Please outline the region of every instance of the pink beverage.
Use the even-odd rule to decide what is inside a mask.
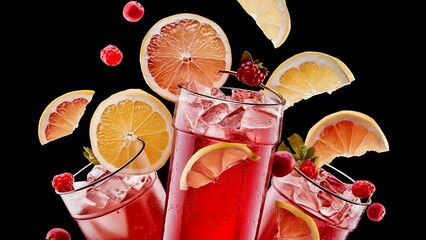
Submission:
[[[128,175],[120,174],[119,170],[113,173],[106,170],[100,165],[96,165],[87,175],[87,180],[81,181],[75,181],[74,186],[75,190],[70,192],[57,192],[61,197],[71,215],[76,221],[85,237],[90,240],[119,239],[133,240],[151,239],[149,240],[161,239],[164,225],[164,215],[165,191],[158,177],[156,172],[143,175]]]
[[[271,185],[267,193],[261,223],[259,235],[259,240],[270,240],[274,238],[278,232],[275,203],[277,199],[291,204],[302,210],[314,219],[319,231],[320,239],[325,240],[342,240],[347,238],[350,233],[355,230],[366,209],[371,202],[372,199],[362,200],[354,196],[351,191],[353,179],[330,165],[325,165],[320,169],[318,178],[315,181],[307,177],[297,169],[286,176],[280,178],[272,176]]]
[[[270,177],[272,163],[270,160],[281,135],[282,117],[284,101],[277,95],[268,95],[263,91],[248,91],[240,89],[224,88],[220,89],[208,89],[190,84],[188,88],[180,87],[180,95],[174,111],[174,122],[175,134],[173,151],[171,156],[167,188],[166,213],[164,240],[190,239],[217,240],[235,239],[248,240],[256,238],[258,223]],[[187,162],[199,149],[218,142],[244,143],[257,155],[261,157],[259,161],[240,161],[223,172],[212,182],[198,188],[190,187],[186,190],[181,190],[179,184],[182,172]]]

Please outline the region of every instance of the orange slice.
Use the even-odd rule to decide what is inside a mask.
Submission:
[[[237,0],[243,8],[255,21],[258,26],[262,31],[267,38],[272,41],[274,47],[277,48],[281,46],[284,43],[288,36],[290,31],[291,25],[290,17],[286,3],[284,0]]]
[[[184,168],[180,180],[180,190],[186,190],[190,187],[198,188],[214,181],[219,177],[221,173],[238,163],[249,158],[253,160],[258,160],[261,158],[255,155],[245,144],[233,143],[225,143],[221,142],[200,149],[189,159]]]
[[[178,85],[184,82],[195,80],[208,87],[221,87],[227,79],[228,74],[223,74],[218,72],[219,69],[230,69],[232,62],[231,50],[227,37],[219,25],[212,21],[199,15],[186,13],[182,13],[163,18],[152,26],[143,39],[140,51],[140,61],[142,73],[146,82],[151,89],[164,98],[170,101],[177,101]]]
[[[350,84],[355,79],[352,73],[346,65],[342,61],[337,58],[324,53],[319,52],[307,51],[295,55],[289,58],[279,65],[273,72],[267,82],[266,85],[280,93],[286,100],[286,105],[283,107],[286,109],[292,106],[296,103],[302,100],[306,100],[314,96],[324,93],[330,94],[334,91],[342,87]]]
[[[142,144],[138,139],[144,140],[145,144],[144,151],[130,164],[121,172],[128,174],[146,174],[157,170],[162,167],[170,156],[173,136],[172,121],[172,116],[166,107],[160,100],[148,93],[140,89],[129,89],[115,93],[100,103],[93,114],[90,124],[90,130],[89,134],[93,153],[100,164],[110,171],[114,171],[123,165],[140,151]]]
[[[83,115],[89,102],[91,101],[94,94],[94,90],[77,90],[75,91],[69,92],[62,95],[53,100],[44,110],[39,120],[38,133],[39,140],[42,145],[73,133],[78,126],[79,122]]]
[[[360,156],[364,154],[368,151],[383,152],[389,151],[389,145],[387,139],[379,126],[374,119],[364,113],[348,110],[343,110],[328,115],[323,118],[314,125],[309,131],[305,140],[305,145],[308,147],[314,146],[315,150],[315,155],[319,156],[318,168],[331,162],[335,158],[340,156],[345,157]]]
[[[277,240],[320,240],[318,228],[316,224],[312,218],[299,209],[285,202],[277,200],[276,202],[277,216],[278,228],[278,232],[274,239]]]

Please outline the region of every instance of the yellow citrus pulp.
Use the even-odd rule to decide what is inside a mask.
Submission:
[[[172,116],[166,107],[160,100],[148,93],[140,89],[129,89],[115,93],[100,103],[94,113],[90,123],[90,139],[93,153],[99,162],[108,170],[113,171],[119,168],[138,153],[142,146],[140,139],[145,142],[145,146],[144,150],[132,163],[122,170],[123,173],[130,174],[146,174],[157,170],[162,167],[170,156],[173,136],[172,123]]]
[[[53,100],[44,110],[39,120],[38,133],[39,140],[42,145],[73,133],[78,126],[79,122],[83,115],[89,102],[91,101],[94,94],[94,90],[77,90],[75,91],[69,92],[62,95]]]
[[[254,19],[256,23],[268,39],[272,41],[274,47],[277,48],[281,46],[284,43],[288,36],[290,31],[291,25],[290,17],[286,3],[286,1],[282,0],[238,0],[238,1],[245,11]]]
[[[261,158],[255,155],[245,144],[233,143],[215,143],[217,144],[210,145],[200,149],[189,159],[184,168],[180,180],[180,190],[186,190],[190,187],[198,188],[214,181],[223,172],[241,161],[246,160],[249,158],[253,160],[258,160]]]
[[[387,139],[379,126],[373,118],[363,113],[350,110],[343,110],[327,115],[319,121],[309,130],[304,144],[308,147],[314,146],[315,150],[315,155],[319,156],[319,163],[318,167],[331,162],[334,158],[342,156],[345,157],[360,156],[364,154],[368,151],[383,152],[389,151],[389,145]]]
[[[328,92],[330,94],[336,90],[351,83],[355,78],[350,70],[342,61],[337,58],[324,53],[318,52],[306,51],[295,55],[289,58],[279,65],[273,72],[267,82],[266,85],[271,88],[282,94],[286,101],[285,109],[289,108],[299,101],[308,99],[313,96]]]
[[[218,24],[200,15],[185,13],[170,16],[162,19],[153,25],[143,39],[140,51],[140,62],[143,75],[146,82],[151,89],[164,98],[170,101],[177,101],[178,85],[184,82],[195,80],[208,87],[221,87],[227,79],[228,74],[223,74],[218,72],[219,69],[230,69],[232,62],[231,49],[227,37]]]
[[[320,240],[319,232],[316,224],[312,218],[299,209],[285,202],[277,200],[276,203],[277,216],[278,228],[278,232],[274,240]]]

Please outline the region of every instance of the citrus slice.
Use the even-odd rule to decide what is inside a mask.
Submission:
[[[209,19],[195,14],[183,13],[167,17],[160,20],[152,26],[143,39],[140,51],[140,60],[141,68],[145,81],[151,89],[167,100],[172,101],[177,101],[178,85],[184,82],[195,80],[208,87],[221,87],[227,79],[228,74],[223,74],[218,72],[219,69],[230,69],[232,62],[231,50],[227,37],[219,25]]]
[[[277,200],[276,203],[277,215],[278,229],[278,233],[274,239],[279,240],[320,240],[318,228],[314,220],[310,216],[306,214],[301,210],[285,202]]]
[[[173,136],[172,123],[172,116],[166,107],[159,99],[140,89],[128,89],[115,93],[100,103],[96,109],[91,120],[89,133],[93,153],[101,165],[110,171],[114,171],[123,165],[140,151],[142,144],[138,139],[144,140],[145,145],[144,151],[130,164],[121,172],[128,174],[146,174],[157,170],[162,167],[170,156]]]
[[[238,163],[249,158],[256,161],[260,159],[260,157],[254,154],[245,144],[233,143],[225,143],[221,142],[200,149],[189,159],[184,168],[180,180],[180,190],[186,190],[190,187],[198,188],[214,181],[219,177],[221,173]]]
[[[78,126],[79,122],[85,111],[88,104],[92,99],[94,92],[93,90],[77,90],[75,91],[69,92],[62,95],[53,100],[44,110],[39,120],[38,133],[39,140],[42,145],[73,133]]]
[[[238,0],[238,1],[245,11],[254,19],[256,23],[268,39],[272,41],[274,47],[277,48],[281,46],[285,41],[289,34],[291,26],[291,22],[290,17],[286,3],[286,1],[282,0]]]
[[[345,157],[361,156],[368,151],[385,152],[389,150],[389,147],[387,139],[379,126],[373,118],[363,113],[350,110],[342,110],[326,116],[319,121],[309,130],[304,144],[308,147],[314,146],[315,150],[315,155],[319,156],[318,166],[321,167],[322,165],[330,163],[335,158],[340,156]]]
[[[306,51],[295,55],[289,58],[279,65],[273,72],[267,82],[266,85],[282,94],[286,101],[285,109],[289,108],[299,101],[308,99],[313,96],[328,92],[330,94],[336,90],[351,83],[355,78],[350,70],[342,61],[337,58],[324,53],[318,52]]]

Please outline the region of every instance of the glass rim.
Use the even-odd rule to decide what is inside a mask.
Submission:
[[[136,140],[142,143],[142,145],[141,149],[137,152],[135,156],[134,156],[130,159],[124,164],[120,167],[114,171],[86,185],[79,188],[74,189],[70,191],[64,192],[60,192],[55,189],[55,192],[59,195],[65,195],[75,193],[80,191],[91,187],[97,185],[107,179],[121,171],[131,163],[141,154],[145,147],[145,143],[142,139],[136,138]],[[78,171],[77,173],[73,174],[74,178],[79,174],[85,170],[87,168],[92,165],[95,165],[91,162],[85,166]]]
[[[369,206],[372,202],[371,197],[366,199],[366,202],[356,202],[345,198],[331,191],[319,184],[315,181],[307,176],[296,167],[293,169],[304,178],[317,187],[331,195],[343,201],[347,202],[351,204],[363,206]],[[328,164],[323,165],[326,166],[340,174],[345,177],[353,183],[355,180],[350,177],[346,174],[344,173],[340,170]],[[277,177],[274,178],[278,179]]]
[[[194,91],[189,89],[181,84],[178,84],[178,87],[193,94],[207,98],[211,98],[210,99],[223,101],[231,103],[244,105],[255,106],[263,106],[267,107],[276,106],[283,106],[287,103],[285,99],[281,94],[267,86],[262,84],[259,87],[267,90],[274,94],[279,100],[281,102],[273,103],[252,103],[236,101],[231,99],[227,99],[219,98]],[[240,89],[248,91],[254,92],[255,90],[239,88],[237,87],[233,87],[223,86],[218,89],[226,89],[230,90],[235,89]]]

